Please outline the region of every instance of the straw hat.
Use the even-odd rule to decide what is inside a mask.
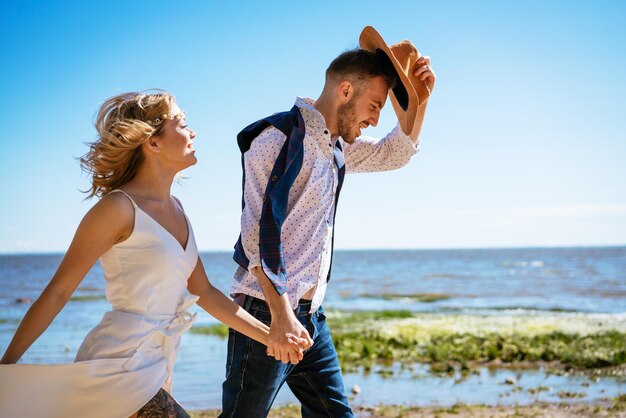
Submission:
[[[414,76],[414,64],[420,56],[419,52],[410,41],[405,40],[389,47],[378,32],[372,26],[367,26],[362,31],[359,40],[361,48],[376,53],[384,64],[391,68],[396,77],[396,81],[390,97],[401,127],[405,134],[410,135],[414,127],[418,113],[418,107],[429,98],[430,92],[424,82]]]

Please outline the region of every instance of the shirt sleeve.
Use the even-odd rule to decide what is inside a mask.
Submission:
[[[248,271],[252,272],[253,267],[261,266],[259,242],[260,236],[260,222],[265,192],[273,166],[286,139],[285,135],[271,125],[252,141],[250,148],[243,154],[244,166],[244,190],[243,194],[244,204],[241,219],[241,240],[246,256],[249,260]]]
[[[381,139],[376,139],[368,137],[358,137],[353,144],[344,143],[344,153],[347,173],[372,172],[387,171],[397,169],[404,166],[410,161],[411,157],[419,151],[419,144],[414,144],[411,138],[403,132],[399,124],[387,135]]]

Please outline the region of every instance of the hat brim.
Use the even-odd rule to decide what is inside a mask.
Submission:
[[[372,26],[367,26],[362,30],[359,40],[360,48],[376,53],[382,63],[390,69],[395,78],[395,84],[391,91],[390,97],[396,114],[401,127],[405,134],[410,135],[413,130],[419,105],[419,98],[402,67],[392,52],[379,33]]]

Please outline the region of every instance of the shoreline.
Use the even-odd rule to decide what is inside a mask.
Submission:
[[[608,398],[595,402],[573,402],[569,403],[563,402],[556,403],[536,402],[527,405],[497,406],[475,404],[457,404],[450,407],[429,406],[425,407],[385,404],[374,406],[365,406],[353,405],[355,416],[363,418],[385,418],[389,417],[418,418],[434,417],[439,418],[480,418],[484,417],[499,418],[506,418],[510,417],[523,418],[582,418],[611,417],[615,418],[626,417],[626,393],[615,398]],[[298,404],[272,408],[268,418],[296,418],[301,417]],[[190,411],[191,418],[216,418],[221,410],[202,410],[200,411]]]
[[[626,336],[626,314],[588,314],[577,312],[537,312],[521,315],[507,312],[496,315],[477,315],[397,311],[357,311],[328,309],[326,314],[346,379],[349,374],[360,376],[345,387],[359,386],[352,401],[356,416],[369,418],[388,417],[420,418],[519,417],[573,418],[578,417],[626,417],[626,348],[623,343]],[[404,398],[396,396],[394,391],[382,397],[370,389],[367,376],[375,376],[374,381],[391,391],[399,389],[393,382],[404,382],[413,388]],[[228,329],[222,325],[193,327],[192,333],[224,338]],[[276,418],[300,417],[299,406],[274,407],[269,416]],[[191,416],[206,418],[218,416],[219,410],[203,410]],[[453,382],[453,386],[432,391],[438,380]],[[615,382],[611,392],[602,386],[611,381]],[[418,400],[427,406],[408,406]],[[451,406],[445,399],[462,402]]]
[[[330,309],[325,313],[343,371],[350,372],[362,367],[366,372],[375,367],[388,368],[397,362],[407,367],[419,364],[428,364],[432,374],[470,373],[480,367],[515,370],[543,369],[555,374],[564,373],[597,376],[607,375],[626,376],[626,348],[623,343],[626,338],[626,314],[595,314],[555,312],[538,312],[522,315],[507,313],[496,315],[479,315],[413,312],[404,310],[366,311],[354,311]],[[222,324],[205,326],[195,326],[189,331],[193,334],[210,335],[225,339],[229,329]]]

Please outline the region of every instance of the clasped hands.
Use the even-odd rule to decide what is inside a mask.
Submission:
[[[266,352],[268,356],[271,356],[284,363],[290,363],[294,365],[298,363],[302,360],[304,351],[313,345],[313,341],[305,328],[298,320],[295,315],[291,314],[284,318],[273,318],[270,327]]]

